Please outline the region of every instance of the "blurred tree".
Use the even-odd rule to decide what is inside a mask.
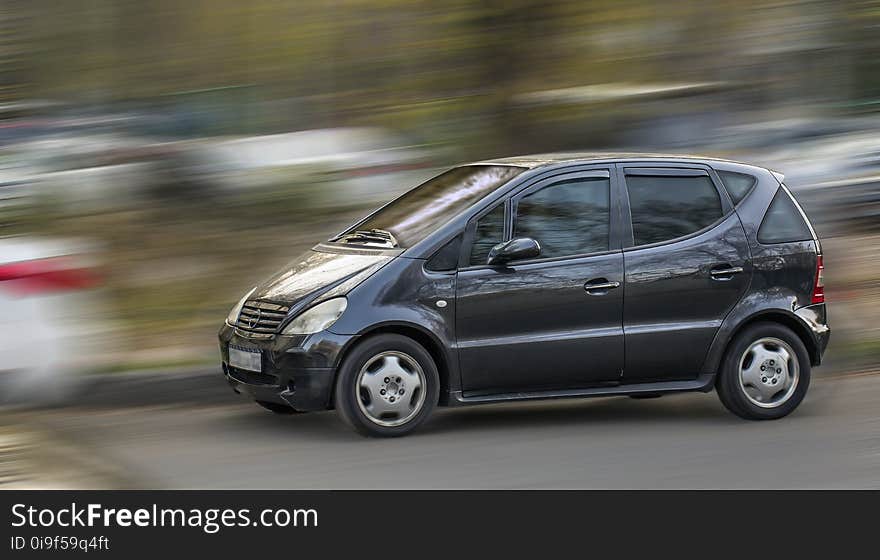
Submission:
[[[529,150],[538,134],[552,134],[540,145],[574,145],[587,132],[580,124],[648,112],[621,96],[620,102],[576,103],[526,112],[513,101],[523,93],[602,84],[733,81],[748,83],[753,101],[786,102],[817,92],[816,75],[823,76],[820,99],[876,98],[880,90],[878,67],[880,4],[877,0],[796,1],[767,5],[756,0],[705,2],[694,0],[670,3],[659,0],[336,0],[190,0],[33,0],[7,3],[0,19],[0,84],[7,96],[58,99],[76,104],[136,100],[150,109],[202,115],[191,122],[214,123],[202,133],[246,133],[356,124],[391,126],[435,142],[454,138],[486,154]],[[566,126],[576,135],[566,140]]]

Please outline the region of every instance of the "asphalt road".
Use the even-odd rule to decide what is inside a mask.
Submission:
[[[388,489],[435,488],[880,488],[880,374],[816,381],[801,408],[783,421],[749,422],[733,417],[722,408],[715,394],[686,394],[641,401],[618,397],[439,410],[415,435],[393,440],[364,439],[347,430],[332,412],[279,417],[231,396],[229,405],[196,407],[146,407],[131,409],[71,409],[37,413],[30,420],[123,476],[124,486],[141,488]]]

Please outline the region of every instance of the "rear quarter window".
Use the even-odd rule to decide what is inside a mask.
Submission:
[[[736,205],[748,195],[757,182],[757,178],[751,175],[741,173],[726,171],[717,171],[719,176],[734,205]]]
[[[768,208],[758,232],[757,238],[760,243],[768,244],[813,240],[811,231],[793,200],[786,190],[780,187]]]

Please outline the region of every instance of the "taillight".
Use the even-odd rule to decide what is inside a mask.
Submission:
[[[7,289],[20,296],[32,295],[49,292],[54,292],[90,288],[98,283],[98,276],[91,270],[81,266],[77,266],[70,257],[55,257],[0,265],[0,288]]]
[[[820,253],[817,257],[817,263],[813,294],[811,301],[814,304],[825,302],[824,285],[824,271],[823,258]]]

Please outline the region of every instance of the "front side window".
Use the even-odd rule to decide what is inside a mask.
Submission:
[[[720,198],[714,185],[708,176],[655,176],[627,175],[626,183],[630,204],[634,245],[638,246],[672,240],[698,231],[710,225],[723,216]]]
[[[488,254],[493,247],[504,240],[504,229],[505,207],[503,202],[478,220],[476,226],[474,240],[471,251],[469,264],[474,265],[483,265],[487,264]]]
[[[524,171],[521,167],[498,165],[469,165],[451,169],[411,190],[378,211],[366,220],[333,239],[334,242],[362,243],[367,244],[381,239],[374,230],[387,238],[389,232],[397,247],[407,248],[422,240],[430,233],[472,205]]]
[[[514,233],[513,237],[529,237],[535,239],[541,247],[541,258],[553,258],[605,251],[609,250],[609,235],[610,179],[590,177],[560,181],[522,198],[517,205]]]

